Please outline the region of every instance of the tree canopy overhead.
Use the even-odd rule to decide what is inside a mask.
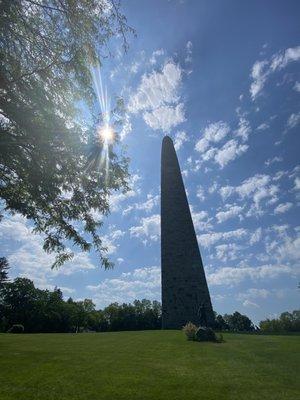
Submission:
[[[99,140],[95,143],[95,127],[98,121],[94,111],[95,99],[90,68],[100,62],[103,57],[109,55],[108,43],[110,38],[117,35],[122,38],[123,46],[127,48],[126,35],[132,31],[121,12],[119,2],[104,0],[1,0],[0,5],[0,53],[1,57],[0,76],[1,103],[0,108],[0,196],[7,210],[20,213],[33,221],[35,231],[44,234],[44,251],[57,253],[54,266],[59,266],[73,255],[67,246],[66,239],[86,252],[92,248],[99,252],[101,262],[106,267],[110,267],[98,230],[101,223],[94,215],[106,215],[109,211],[108,197],[113,190],[127,190],[128,160],[121,154],[117,154],[112,145],[107,149],[110,162],[106,172],[101,168],[86,168],[91,156],[88,150],[92,145],[94,153],[103,151],[103,144]],[[82,224],[79,228],[78,222],[83,223],[83,230],[90,238],[82,234]],[[86,114],[81,112],[83,103]]]

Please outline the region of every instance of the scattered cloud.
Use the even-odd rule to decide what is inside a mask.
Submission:
[[[161,282],[160,267],[153,266],[149,267],[137,268],[130,272],[123,273],[116,278],[106,279],[101,282],[97,285],[90,285],[86,288],[93,293],[93,299],[98,307],[104,307],[114,302],[122,303],[125,302],[131,302],[137,299],[142,299],[146,298],[152,300],[160,300]]]
[[[243,303],[243,306],[246,307],[259,308],[259,305],[255,303],[254,302],[249,300],[245,300]]]
[[[269,127],[270,127],[268,123],[265,122],[261,124],[257,127],[257,130],[262,131],[269,129]]]
[[[291,129],[296,127],[300,122],[300,112],[296,113],[294,113],[290,115],[287,121],[287,129]]]
[[[278,156],[276,156],[274,157],[269,159],[265,161],[265,165],[268,166],[272,165],[273,164],[278,162],[282,162],[283,160],[283,158]]]
[[[165,53],[163,49],[158,49],[153,52],[149,61],[151,65],[155,65],[157,62],[157,58],[163,56]]]
[[[268,204],[273,204],[278,200],[278,196],[279,189],[278,185],[274,185],[270,176],[262,174],[257,174],[243,181],[241,185],[235,186],[225,186],[220,188],[220,193],[223,199],[226,199],[236,193],[241,199],[250,198],[253,202],[254,209],[250,210],[250,216],[252,211],[257,213],[260,209],[260,204],[262,200],[268,200]]]
[[[126,215],[135,210],[138,210],[147,212],[147,213],[151,211],[159,204],[160,196],[158,195],[148,194],[146,200],[142,202],[136,203],[133,204],[124,209],[122,213],[124,215]]]
[[[132,126],[130,118],[130,116],[127,112],[124,117],[124,119],[122,127],[120,134],[120,140],[123,141],[132,130]]]
[[[195,211],[193,207],[191,206],[190,206],[193,222],[195,229],[197,232],[206,231],[212,228],[211,223],[210,224],[211,219],[210,219],[207,211]]]
[[[243,212],[243,207],[235,205],[231,205],[229,204],[225,206],[227,210],[225,211],[218,211],[220,212],[216,213],[216,216],[218,223],[221,223],[229,219],[239,216],[241,220],[242,216],[241,215],[242,210]]]
[[[253,101],[261,94],[266,82],[270,75],[276,71],[281,70],[286,67],[289,63],[300,60],[300,46],[298,46],[293,48],[289,48],[283,51],[281,51],[275,54],[268,60],[256,61],[252,68],[251,74],[252,82],[250,88],[250,93]]]
[[[118,240],[119,239],[125,235],[125,232],[119,229],[115,230],[110,230],[107,234],[102,236],[102,241],[103,245],[107,250],[107,255],[110,255],[115,253],[119,245],[117,242]]]
[[[205,199],[205,192],[202,186],[198,186],[197,189],[196,195],[197,197],[200,201],[204,201]]]
[[[189,140],[187,135],[186,132],[182,131],[180,131],[175,134],[174,143],[175,150],[177,151],[181,148],[183,144]]]
[[[182,81],[182,70],[180,66],[172,61],[168,61],[163,67],[161,71],[154,71],[148,75],[144,74],[138,87],[136,92],[132,94],[129,100],[129,111],[134,114],[142,112],[145,123],[155,130],[161,130],[168,133],[172,127],[173,128],[181,123],[185,120],[184,109],[183,103],[180,103],[179,89]]]
[[[219,122],[212,123],[207,126],[204,130],[204,133],[202,138],[197,142],[195,146],[195,150],[201,153],[207,151],[211,143],[216,143],[222,140],[230,131],[228,124],[222,121],[217,121]]]
[[[250,240],[250,245],[252,245],[260,241],[262,237],[262,228],[261,227],[257,228],[251,235]]]
[[[198,238],[200,245],[207,248],[213,245],[219,241],[221,240],[225,241],[233,239],[238,239],[238,240],[242,239],[249,234],[247,230],[243,228],[240,228],[235,230],[224,232],[212,232],[204,234],[198,236]]]
[[[251,299],[252,300],[261,299],[265,299],[270,296],[271,292],[269,290],[262,288],[263,289],[254,288],[250,288],[243,292],[238,294],[237,296],[238,300],[242,301],[243,300],[247,300]]]
[[[230,162],[245,152],[246,152],[249,146],[245,144],[239,144],[236,140],[232,139],[231,139],[220,149],[216,151],[214,158],[215,160],[221,167],[222,168]]]
[[[213,286],[216,285],[225,285],[234,286],[240,283],[245,280],[249,280],[256,281],[266,279],[272,279],[276,278],[281,275],[292,275],[293,273],[292,268],[286,265],[261,265],[263,266],[251,267],[247,266],[243,267],[228,267],[220,268],[214,272],[208,274],[207,279],[209,284]]]
[[[8,240],[17,247],[6,256],[15,275],[26,277],[32,280],[36,286],[43,289],[48,288],[52,288],[55,286],[52,282],[53,278],[60,275],[68,276],[78,272],[82,273],[95,268],[88,253],[75,252],[73,259],[67,262],[58,269],[52,270],[51,267],[55,259],[55,255],[46,253],[43,249],[43,235],[32,233],[32,229],[28,220],[19,214],[11,216],[6,216],[0,225],[0,238],[3,240]],[[72,293],[72,288],[63,287],[62,290],[67,293]]]
[[[110,195],[109,199],[110,209],[113,212],[121,211],[120,210],[124,202],[129,199],[135,197],[139,194],[140,190],[137,185],[141,178],[140,175],[136,174],[132,174],[130,177],[129,187],[130,185],[131,189],[124,193],[120,192],[116,192],[111,195]]]
[[[300,82],[296,81],[298,82],[295,82],[295,84],[293,88],[295,91],[300,92]]]
[[[144,114],[144,119],[147,125],[149,125],[152,129],[157,130],[161,130],[164,132],[169,132],[173,128],[185,121],[184,111],[184,107],[182,103],[175,106],[166,105],[159,107],[155,109],[150,112],[146,111]]]
[[[148,217],[141,218],[140,223],[140,225],[134,226],[133,226],[129,229],[131,237],[136,237],[141,239],[146,244],[149,240],[153,241],[157,241],[159,239],[160,235],[160,215],[156,214],[153,215]]]
[[[285,202],[287,203],[282,203],[277,206],[274,210],[274,213],[277,214],[282,214],[286,212],[292,208],[293,204],[290,202]]]
[[[188,41],[186,45],[186,55],[185,62],[187,63],[191,63],[192,61],[192,51],[193,45],[191,41]]]
[[[235,132],[236,135],[241,137],[244,140],[242,141],[247,141],[250,133],[251,133],[251,129],[249,121],[244,117],[242,115],[239,120],[238,128]]]

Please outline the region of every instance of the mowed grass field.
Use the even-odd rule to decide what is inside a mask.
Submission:
[[[221,344],[188,342],[181,331],[142,331],[140,332],[123,332],[79,334],[27,334],[22,335],[0,334],[0,399],[29,400],[66,400],[105,399],[109,400],[194,399],[200,400],[241,399],[295,400],[300,398],[300,336],[268,336],[229,334],[223,335],[226,342]]]

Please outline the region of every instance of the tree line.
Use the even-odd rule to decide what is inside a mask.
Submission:
[[[81,301],[75,301],[71,297],[65,301],[61,290],[56,287],[53,291],[39,289],[35,287],[32,281],[26,278],[17,278],[12,282],[7,282],[1,285],[0,292],[0,331],[5,332],[9,331],[13,326],[18,325],[24,327],[24,332],[29,333],[63,332],[102,331],[143,330],[161,328],[161,306],[158,301],[140,300],[135,300],[132,304],[122,303],[124,304],[113,303],[101,310],[96,310],[95,305],[90,299],[85,299]]]
[[[8,261],[4,258],[0,258],[0,332],[6,332],[16,325],[27,333],[50,332],[74,332],[91,331],[102,332],[111,331],[161,329],[161,305],[158,301],[142,300],[136,300],[131,303],[113,303],[103,309],[97,310],[95,305],[91,299],[76,301],[71,298],[64,300],[62,291],[58,288],[52,290],[36,288],[31,279],[19,277],[9,282],[8,277]],[[276,319],[261,321],[258,327],[254,325],[250,318],[236,311],[232,314],[222,315],[215,313],[215,322],[213,328],[220,331],[241,332],[279,332],[283,331],[287,332],[300,331],[300,311],[286,312]]]

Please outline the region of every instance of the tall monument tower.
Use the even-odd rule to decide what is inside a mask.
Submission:
[[[189,207],[178,161],[171,137],[165,136],[162,143],[161,166],[161,258],[162,280],[162,329],[176,329],[181,328],[189,321],[197,325],[211,325],[214,319],[212,306],[197,240]]]

